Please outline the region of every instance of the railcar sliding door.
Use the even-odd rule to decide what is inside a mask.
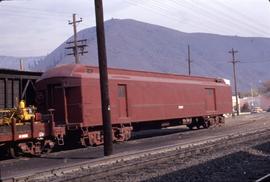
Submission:
[[[6,92],[7,102],[7,106],[5,107],[9,108],[12,108],[13,106],[13,87],[12,80],[7,80],[6,84],[6,88],[7,94]]]
[[[118,85],[118,103],[119,113],[119,117],[128,117],[127,98],[127,89],[126,85],[122,84],[120,85]]]
[[[65,118],[66,120],[66,116],[65,109],[66,109],[65,105],[64,91],[63,86],[62,88],[59,83],[59,86],[58,84],[56,85],[49,85],[48,88],[48,107],[54,109],[55,109],[54,115],[55,117],[55,122],[58,124],[64,124],[66,123]]]
[[[0,78],[0,108],[5,108],[5,89],[4,80],[1,80]]]
[[[206,111],[215,111],[216,109],[216,102],[215,89],[213,88],[205,88],[205,96],[206,102],[205,100]]]
[[[80,87],[67,87],[69,88],[65,88],[65,96],[66,100],[67,114],[68,123],[77,123],[82,122],[82,114],[81,95],[81,91]]]
[[[20,84],[19,80],[13,80],[13,107],[18,105],[19,101],[20,91],[19,87],[20,88],[19,84],[20,86]],[[27,102],[26,101],[27,105],[31,105],[29,104],[31,103]]]

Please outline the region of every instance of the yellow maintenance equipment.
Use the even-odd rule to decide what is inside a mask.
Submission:
[[[33,119],[31,118],[35,118],[34,107],[26,107],[25,101],[23,100],[22,99],[19,103],[18,111],[18,115],[17,115],[20,120],[23,121],[27,121]]]
[[[35,112],[36,108],[34,107],[26,107],[26,104],[24,100],[21,100],[19,103],[17,108],[5,109],[0,109],[0,126],[3,125],[10,125],[12,122],[12,118],[15,118],[17,122],[15,123],[17,124],[21,124],[24,122],[29,121],[33,119],[35,119]]]
[[[14,115],[15,113],[14,109],[12,112],[12,109],[1,109],[0,112],[0,126],[3,125],[7,125],[11,124],[11,119]]]

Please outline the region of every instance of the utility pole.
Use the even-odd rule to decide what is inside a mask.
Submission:
[[[24,60],[20,59],[20,71],[23,71],[24,69],[23,65],[23,61]]]
[[[190,45],[188,45],[188,65],[189,77],[191,74],[191,58],[190,49]]]
[[[107,156],[111,155],[113,151],[112,138],[112,131],[110,107],[109,92],[108,78],[107,65],[106,49],[105,40],[104,24],[103,9],[103,5],[102,0],[95,0],[96,25],[97,36],[98,52],[99,63],[100,83],[101,92],[102,112],[103,125],[104,139],[104,155]]]
[[[77,23],[78,23],[82,22],[82,18],[79,19],[81,20],[76,20],[76,14],[73,14],[73,19],[72,23],[71,21],[69,21],[69,25],[73,25],[74,37],[74,47],[70,47],[73,48],[75,59],[75,63],[78,64],[79,64],[79,57],[78,52],[77,37]]]
[[[239,110],[238,95],[237,83],[236,74],[236,63],[240,62],[238,61],[236,61],[235,58],[235,54],[239,52],[237,51],[232,48],[232,50],[228,52],[231,54],[232,54],[232,62],[229,62],[233,64],[233,70],[234,82],[235,92],[236,102],[236,106],[237,116],[239,116]]]
[[[251,85],[251,90],[252,102],[251,105],[253,110],[254,104],[254,94],[252,86]]]

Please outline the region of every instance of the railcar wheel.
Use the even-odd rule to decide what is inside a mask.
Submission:
[[[47,153],[45,154],[51,153],[51,152],[55,146],[55,142],[54,142],[50,140],[46,140],[43,144],[42,151],[42,153]]]
[[[193,125],[191,124],[186,126],[191,130],[193,129]]]
[[[205,121],[203,124],[203,128],[209,128],[210,125],[208,121]]]
[[[18,150],[14,147],[16,146],[11,146],[10,145],[9,150],[8,152],[10,157],[14,159],[18,158],[19,156]]]
[[[43,148],[42,153],[47,154],[51,153],[52,149],[52,148],[46,146],[45,148],[44,146],[44,150]]]

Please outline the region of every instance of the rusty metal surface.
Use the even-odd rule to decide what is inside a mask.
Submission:
[[[6,126],[5,125],[1,126],[0,127],[0,142],[4,143],[5,142],[9,142],[19,140],[25,140],[29,139],[42,137],[51,136],[52,133],[51,128],[49,123],[35,122],[32,127],[31,123],[26,123],[21,125],[17,125],[15,126],[15,130],[13,130],[12,125]]]
[[[9,133],[11,132],[11,126],[7,126],[3,125],[4,126],[0,126],[0,134]]]

